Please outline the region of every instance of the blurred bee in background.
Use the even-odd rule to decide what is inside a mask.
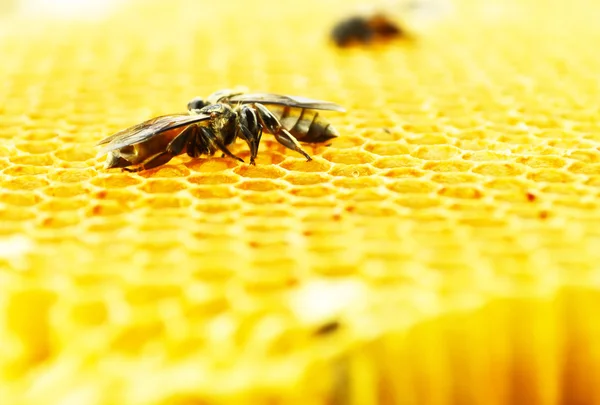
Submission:
[[[395,23],[384,14],[377,14],[370,16],[355,16],[344,19],[336,24],[331,32],[331,36],[337,46],[342,47],[348,46],[357,43],[368,44],[376,40],[386,40],[407,35],[406,31],[401,27]]]
[[[233,154],[228,148],[238,137],[246,142],[250,150],[250,164],[254,165],[263,132],[272,134],[280,144],[303,155],[309,161],[313,159],[301,148],[299,142],[310,143],[320,143],[325,142],[339,135],[333,126],[325,120],[321,118],[317,110],[346,111],[340,106],[330,102],[299,97],[264,93],[250,93],[234,90],[220,90],[203,99],[198,97],[191,100],[187,105],[188,113],[173,114],[156,117],[121,131],[99,142],[96,146],[103,146],[97,157],[108,154],[104,168],[121,168],[127,171],[134,172],[154,168],[167,163],[175,156],[185,153],[194,158],[204,155],[212,155],[218,150],[225,156],[244,162],[241,158]]]
[[[367,45],[377,42],[383,42],[399,38],[408,39],[414,39],[414,31],[418,31],[417,26],[429,20],[435,20],[448,10],[449,0],[392,0],[386,5],[381,4],[376,12],[371,4],[363,7],[352,16],[339,20],[331,30],[330,37],[339,48],[357,44]]]

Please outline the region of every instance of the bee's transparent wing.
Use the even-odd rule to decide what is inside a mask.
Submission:
[[[97,156],[101,156],[113,150],[117,150],[126,146],[137,144],[143,142],[160,133],[169,130],[210,119],[209,115],[200,114],[196,115],[182,114],[174,114],[156,117],[116,133],[100,141],[96,146],[105,145],[99,152]]]
[[[251,93],[249,94],[243,94],[232,96],[229,100],[230,103],[241,103],[245,104],[250,103],[259,103],[267,105],[270,104],[282,105],[291,107],[308,109],[329,110],[341,112],[345,112],[344,108],[332,102],[317,100],[296,96],[282,95],[266,93]]]

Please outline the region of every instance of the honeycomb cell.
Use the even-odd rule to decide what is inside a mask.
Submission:
[[[154,179],[159,178],[182,178],[188,176],[190,173],[186,166],[174,164],[169,164],[147,171],[139,172],[138,175],[145,178],[150,178]]]
[[[234,169],[234,173],[246,178],[261,178],[272,179],[279,178],[285,176],[286,172],[280,168],[276,166],[268,165],[263,166],[240,166]]]
[[[399,205],[413,209],[424,209],[438,206],[442,203],[439,198],[434,197],[421,194],[408,194],[396,199],[395,202]]]
[[[326,185],[309,185],[307,186],[297,187],[291,190],[290,193],[296,196],[302,197],[319,198],[329,196],[333,194],[333,190],[330,186]]]
[[[10,190],[27,191],[33,191],[48,185],[49,184],[47,180],[40,176],[33,176],[25,175],[23,176],[7,180],[3,180],[0,184],[0,187]]]
[[[314,157],[312,161],[306,163],[306,160],[296,159],[287,159],[280,164],[282,168],[292,171],[301,172],[326,172],[331,168],[331,164],[325,160],[315,157]]]
[[[458,157],[463,153],[459,148],[453,146],[447,145],[429,145],[427,146],[421,146],[414,150],[411,155],[417,158],[427,160],[447,160]]]
[[[192,184],[209,185],[230,184],[234,184],[241,180],[238,175],[227,173],[219,173],[215,174],[206,174],[199,176],[191,176],[186,179]]]
[[[439,190],[439,195],[446,197],[458,198],[465,199],[478,199],[482,198],[484,194],[480,188],[471,186],[446,186]]]
[[[432,182],[428,180],[414,179],[398,179],[400,180],[395,180],[387,184],[387,188],[388,188],[392,191],[399,193],[419,193],[424,194],[431,193],[439,189],[439,186]]]
[[[409,150],[407,146],[396,142],[368,142],[364,147],[365,150],[375,155],[384,156],[396,156],[406,154],[408,154]]]
[[[242,190],[255,191],[261,192],[266,191],[281,190],[287,188],[287,184],[283,182],[278,182],[266,180],[247,180],[235,186],[236,187]]]
[[[34,154],[43,154],[52,152],[56,150],[59,144],[56,142],[50,142],[46,141],[42,142],[35,142],[31,142],[23,143],[19,143],[15,144],[16,148],[23,152]]]
[[[0,193],[0,201],[6,204],[25,207],[32,206],[37,204],[41,201],[41,197],[36,194],[24,192],[20,192],[4,192]]]
[[[46,195],[52,197],[61,197],[66,198],[86,194],[87,190],[84,185],[80,184],[70,184],[66,185],[51,185],[41,190]]]
[[[600,150],[591,149],[589,150],[577,150],[571,151],[568,155],[569,158],[577,160],[588,163],[600,163]]]
[[[191,206],[192,202],[190,198],[183,196],[158,195],[146,198],[145,198],[137,202],[138,206],[143,206],[152,209],[179,208]]]
[[[54,161],[50,155],[20,155],[18,156],[14,156],[10,157],[10,162],[17,165],[36,166],[51,166]]]
[[[209,159],[193,159],[186,163],[186,167],[193,171],[201,172],[206,173],[219,173],[231,168],[238,166],[240,163],[236,161],[224,158],[220,159],[214,158]]]
[[[333,180],[332,184],[338,188],[358,189],[365,188],[374,188],[380,186],[384,184],[382,180],[377,178],[362,178],[342,178]]]
[[[522,163],[530,167],[535,168],[560,168],[566,165],[566,162],[564,158],[556,156],[540,156],[532,157],[522,157],[516,160],[517,162]]]
[[[310,185],[328,182],[330,178],[328,175],[321,173],[289,173],[283,178],[288,182],[293,185]]]
[[[437,173],[431,176],[430,179],[435,182],[442,184],[458,184],[473,183],[477,183],[480,178],[479,176],[469,173],[457,173],[451,172],[449,173]]]
[[[257,194],[255,193],[247,193],[240,196],[240,199],[244,202],[250,204],[279,204],[284,203],[287,199],[285,192],[278,190],[274,191],[263,191]]]
[[[568,167],[569,171],[576,174],[593,175],[600,175],[600,164],[587,164],[578,162],[573,164]]]
[[[221,185],[222,186],[199,187],[188,190],[193,197],[201,199],[213,198],[217,198],[221,199],[234,197],[237,193],[233,187],[229,186]]]
[[[396,168],[415,167],[419,167],[423,165],[423,161],[419,159],[408,156],[400,156],[396,157],[377,158],[372,164],[376,167],[381,169]]]
[[[96,186],[103,189],[116,188],[122,188],[141,184],[143,180],[133,176],[129,174],[110,174],[104,176],[94,177],[90,182]]]
[[[76,199],[71,198],[67,199],[56,199],[45,201],[38,205],[38,209],[49,212],[77,210],[78,209],[87,206],[88,201],[84,199]]]
[[[95,175],[95,171],[91,169],[74,169],[60,170],[60,169],[48,174],[48,179],[53,182],[72,183],[76,183],[92,179]]]
[[[48,214],[40,217],[38,219],[39,226],[42,228],[53,229],[53,230],[58,229],[74,226],[80,223],[80,218],[77,214],[71,213],[53,212],[52,214]]]
[[[422,135],[412,136],[406,139],[408,143],[416,145],[445,145],[449,143],[449,139],[446,135],[440,134],[426,134]]]
[[[527,177],[532,180],[538,182],[550,182],[561,183],[574,182],[576,178],[575,176],[564,171],[556,169],[538,169],[527,174]]]
[[[106,201],[106,202],[94,204],[87,210],[86,215],[91,217],[100,216],[111,216],[121,214],[127,212],[127,207],[115,202],[110,201]]]
[[[432,162],[428,162],[423,165],[423,169],[438,172],[462,172],[469,171],[473,167],[472,163],[455,160],[456,161]]]
[[[383,172],[383,176],[394,178],[413,178],[420,177],[424,176],[427,172],[419,169],[409,168],[396,168],[394,169],[387,170]]]
[[[54,156],[63,161],[70,162],[84,162],[95,157],[94,151],[86,149],[82,146],[77,145],[64,148],[55,152]]]
[[[372,163],[375,159],[373,155],[369,153],[360,150],[352,149],[346,150],[329,150],[323,154],[323,158],[324,158],[333,163],[337,163],[349,165],[355,164]]]
[[[173,193],[186,189],[186,186],[184,182],[173,179],[147,179],[139,188],[143,191],[150,194]]]
[[[353,177],[355,178],[363,176],[368,176],[372,175],[376,173],[375,169],[369,165],[340,165],[330,170],[329,174],[333,176]]]
[[[473,168],[472,172],[488,176],[495,176],[499,177],[504,176],[514,177],[519,175],[525,172],[525,169],[520,165],[512,163],[483,163]]]
[[[28,166],[14,165],[3,170],[3,174],[11,176],[32,176],[44,174],[48,173],[49,169],[44,167]]]

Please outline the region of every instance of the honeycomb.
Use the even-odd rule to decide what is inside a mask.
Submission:
[[[554,1],[531,0],[455,1],[451,13],[419,29],[417,40],[340,50],[328,43],[327,32],[358,1],[252,2],[153,1],[105,2],[105,6],[78,17],[57,12],[62,1],[40,12],[4,2],[0,38],[0,321],[0,396],[2,404],[126,404],[130,405],[253,404],[600,404],[599,246],[600,138],[597,42],[600,7],[592,0]],[[264,135],[256,168],[223,158],[176,158],[163,167],[135,174],[103,170],[93,145],[102,138],[153,116],[183,111],[188,99],[239,85],[252,89],[329,100],[347,107],[347,114],[326,114],[342,135],[329,146],[306,146],[311,163]],[[239,143],[233,151],[248,160],[248,148]]]

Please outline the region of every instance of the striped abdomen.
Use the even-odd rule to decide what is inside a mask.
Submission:
[[[333,126],[319,115],[319,111],[309,109],[297,108],[286,106],[277,106],[269,105],[268,108],[277,118],[283,127],[289,131],[299,142],[314,143],[324,142],[339,135]]]

